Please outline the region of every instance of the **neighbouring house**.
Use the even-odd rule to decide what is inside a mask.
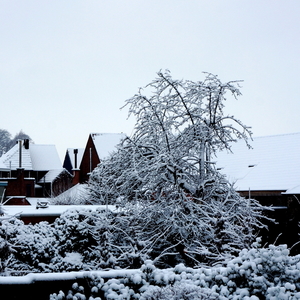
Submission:
[[[218,153],[215,159],[217,169],[227,177],[234,185],[237,191],[244,197],[257,199],[262,205],[274,207],[273,217],[280,223],[276,225],[278,228],[274,232],[284,233],[280,240],[284,243],[288,241],[290,245],[298,241],[300,214],[298,213],[300,210],[300,133],[255,137],[249,142],[252,148],[249,149],[244,141],[240,140],[232,145],[232,152],[223,151]]]
[[[39,196],[48,197],[55,197],[59,195],[70,188],[72,186],[72,182],[73,176],[67,170],[63,168],[64,169],[58,169],[50,170],[38,181],[38,185],[42,187],[42,195]]]
[[[260,200],[262,204],[279,206],[287,204],[287,198],[285,193],[288,191],[292,192],[294,188],[300,185],[300,133],[288,134],[258,137],[254,137],[252,141],[249,142],[252,148],[248,148],[242,139],[232,145],[232,153],[224,151],[218,153],[216,159],[216,165],[220,172],[226,175],[229,180],[235,184],[236,190],[240,192],[243,196],[254,198]],[[295,196],[299,191],[299,187],[294,194]]]
[[[89,201],[89,197],[88,184],[82,184],[78,183],[69,189],[64,192],[60,194],[56,197],[51,199],[51,203],[55,205],[71,205],[69,204],[76,205],[88,205],[92,203]]]
[[[29,140],[19,140],[17,144],[11,149],[0,157],[0,185],[3,199],[11,199],[5,204],[28,204],[24,199],[27,197],[53,197],[71,187],[72,180],[72,176],[68,171],[61,167],[61,163],[55,145],[42,145],[30,143]]]
[[[72,148],[68,148],[66,152],[63,164],[63,168],[64,168],[70,172],[72,174],[74,169],[79,169],[79,167],[81,163],[84,151],[84,148],[76,148],[78,149]]]
[[[65,156],[63,166],[69,170],[72,168],[74,177],[73,184],[74,186],[78,183],[87,183],[90,174],[94,169],[101,161],[103,159],[107,157],[112,153],[117,150],[116,146],[127,136],[122,133],[91,133],[88,138],[86,145],[84,149],[68,149]]]

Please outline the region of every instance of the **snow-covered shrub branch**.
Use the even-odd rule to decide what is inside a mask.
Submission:
[[[180,260],[193,265],[216,262],[229,257],[241,249],[249,247],[253,241],[258,228],[262,226],[259,219],[262,214],[262,208],[257,201],[244,199],[236,193],[229,182],[216,169],[213,161],[216,151],[224,149],[231,150],[231,143],[242,137],[248,146],[247,139],[251,137],[250,129],[233,116],[224,114],[225,96],[232,95],[234,99],[240,95],[238,82],[223,83],[214,75],[206,72],[204,81],[196,82],[172,79],[169,71],[157,73],[158,77],[127,101],[125,106],[129,107],[129,115],[137,118],[133,134],[122,141],[115,153],[101,163],[91,174],[89,183],[91,200],[98,203],[117,203],[122,206],[125,212],[123,216],[137,240],[145,246],[140,252],[149,255],[154,259],[169,250],[169,258],[164,254],[164,263],[172,265]]]

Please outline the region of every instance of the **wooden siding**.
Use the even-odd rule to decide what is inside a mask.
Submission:
[[[100,163],[100,159],[99,158],[91,135],[90,134],[85,148],[85,149],[80,166],[80,182],[83,183],[88,181],[90,172]]]

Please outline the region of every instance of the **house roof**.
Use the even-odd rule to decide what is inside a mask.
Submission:
[[[76,149],[78,150],[77,159],[77,168],[79,167],[82,160],[82,159],[84,152],[84,148],[68,148],[67,151],[66,155],[70,156],[69,157],[72,168],[76,167],[75,166],[75,157],[74,150]]]
[[[218,152],[216,160],[216,166],[221,169],[220,172],[226,175],[230,182],[235,182],[235,186],[238,191],[245,191],[249,190],[264,191],[268,190],[277,191],[285,191],[294,188],[300,184],[300,133],[295,133],[291,134],[287,134],[270,136],[266,136],[254,138],[249,144],[254,148],[249,150],[244,141],[241,140],[232,145],[232,154],[226,151]]]
[[[123,139],[127,136],[126,135],[122,133],[91,133],[90,135],[92,139],[99,157],[99,159],[103,159],[109,156],[112,152],[117,150],[116,147],[121,141]]]
[[[0,171],[9,171],[9,167],[8,169],[5,164],[0,160]]]
[[[56,169],[50,170],[40,179],[38,183],[40,184],[45,183],[50,183],[52,182],[62,174],[64,173],[68,173],[71,177],[72,176],[66,169],[62,168],[58,169]]]
[[[29,143],[29,149],[25,149],[22,145],[22,163],[21,167],[27,170],[42,171],[46,171],[52,169],[61,169],[61,164],[55,145],[41,145]],[[7,169],[15,170],[19,167],[19,146],[17,143],[15,146],[3,155],[1,156],[0,161],[0,167],[2,163]]]
[[[88,185],[86,184],[79,184],[79,183],[75,185],[54,198],[54,202],[63,200],[68,199],[74,204],[83,200],[86,200],[88,197]]]
[[[282,194],[294,194],[292,195],[298,194],[296,195],[300,194],[300,185],[297,186],[296,186],[293,188],[289,189],[285,192]]]

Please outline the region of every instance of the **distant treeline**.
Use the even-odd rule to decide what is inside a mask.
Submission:
[[[2,156],[2,155],[13,147],[19,139],[27,139],[31,140],[31,138],[25,133],[21,130],[19,131],[21,132],[16,133],[14,137],[12,137],[11,133],[10,133],[5,129],[0,129],[0,156]]]

